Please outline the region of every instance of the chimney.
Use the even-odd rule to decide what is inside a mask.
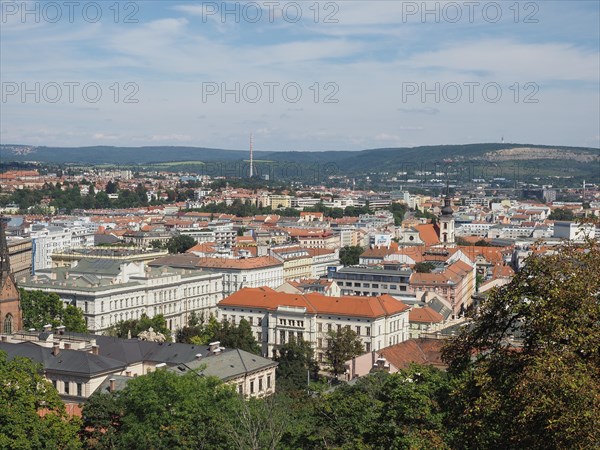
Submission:
[[[97,344],[93,344],[95,345],[92,345],[92,348],[91,353],[95,355],[98,355],[99,353],[99,346]]]
[[[198,360],[202,358],[202,355],[199,353],[195,355],[195,359]]]
[[[53,348],[52,353],[54,356],[58,356],[60,353],[60,343],[56,342],[53,344]]]
[[[70,349],[71,348],[71,344],[66,342],[63,343],[65,351],[66,349]]]
[[[114,392],[116,388],[116,380],[114,378],[110,378],[112,379],[109,379],[109,392]]]
[[[43,330],[44,332],[48,332],[52,331],[52,326],[51,324],[47,324],[43,326]]]
[[[57,334],[62,335],[64,335],[65,329],[66,327],[63,325],[62,325],[56,328],[56,330]]]
[[[221,352],[221,341],[216,341],[209,344],[208,345],[208,350],[212,353],[219,353],[220,350]]]

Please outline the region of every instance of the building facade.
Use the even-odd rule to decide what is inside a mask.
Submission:
[[[409,334],[408,306],[388,295],[376,297],[328,297],[318,293],[301,294],[277,292],[269,288],[258,288],[254,289],[243,289],[227,297],[218,304],[218,320],[227,320],[237,323],[243,319],[248,321],[257,340],[262,346],[263,355],[271,357],[276,354],[277,348],[291,339],[303,339],[312,345],[318,362],[324,363],[329,333],[348,327],[357,333],[367,351],[378,349],[406,340]]]
[[[24,278],[20,283],[20,287],[29,290],[38,290],[56,293],[64,303],[74,305],[82,310],[89,330],[100,334],[113,325],[124,320],[138,319],[144,314],[151,318],[161,313],[165,318],[169,329],[173,331],[186,325],[192,313],[208,315],[216,312],[216,304],[222,299],[223,285],[223,276],[218,273],[174,268],[165,266],[148,268],[143,262],[126,262],[110,260],[81,259],[76,266],[41,270],[31,277]]]

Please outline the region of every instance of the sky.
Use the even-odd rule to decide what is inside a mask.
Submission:
[[[0,107],[0,143],[55,146],[133,146],[160,145],[247,149],[251,132],[256,150],[292,151],[353,150],[372,148],[493,142],[600,147],[600,1],[475,2],[349,1],[181,2],[176,0],[127,2],[101,1],[18,2],[1,0],[0,39],[1,102]]]

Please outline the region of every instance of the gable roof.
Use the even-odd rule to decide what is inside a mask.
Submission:
[[[440,314],[428,306],[413,308],[409,311],[409,322],[428,323],[438,323],[443,321],[444,317]]]
[[[383,349],[379,351],[380,355],[386,358],[389,363],[400,369],[407,369],[411,363],[428,364],[441,368],[447,367],[441,358],[442,348],[445,340],[420,338],[418,339],[411,339],[403,342]]]
[[[277,366],[278,362],[238,349],[227,349],[221,352],[196,359],[180,365],[172,371],[182,374],[191,371],[196,371],[200,369],[199,375],[217,377],[224,381],[232,379],[271,367]]]
[[[92,377],[125,369],[125,364],[115,359],[78,350],[65,349],[61,349],[58,355],[54,356],[52,348],[43,347],[32,342],[13,343],[1,342],[0,349],[6,352],[10,358],[19,357],[24,357],[30,359],[43,365],[44,370],[52,372],[64,372],[71,373],[82,376]]]
[[[378,297],[366,296],[352,296],[330,297],[317,293],[298,294],[292,293],[278,292],[268,288],[262,287],[260,288],[245,288],[236,292],[219,302],[217,306],[233,306],[275,310],[281,306],[305,308],[307,313],[314,314],[326,314],[361,317],[369,317],[373,318],[392,315],[408,310],[409,306],[387,294]]]

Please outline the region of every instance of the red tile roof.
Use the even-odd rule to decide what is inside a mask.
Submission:
[[[409,311],[409,322],[430,323],[436,323],[443,322],[443,316],[431,308],[427,306],[423,307],[413,308]]]
[[[407,305],[387,294],[378,297],[366,296],[355,296],[329,297],[319,293],[297,294],[278,292],[266,287],[261,288],[244,288],[231,295],[217,304],[221,306],[232,306],[276,310],[279,306],[298,307],[306,308],[307,313],[318,314],[326,314],[373,318],[393,315],[410,309]]]
[[[400,369],[407,369],[411,363],[426,364],[430,364],[439,368],[445,368],[446,366],[441,358],[441,351],[445,341],[436,339],[411,339],[395,345],[383,349],[378,353],[385,358],[388,362]]]
[[[427,245],[435,245],[440,243],[439,237],[433,224],[422,224],[414,227],[419,233],[420,239]]]

